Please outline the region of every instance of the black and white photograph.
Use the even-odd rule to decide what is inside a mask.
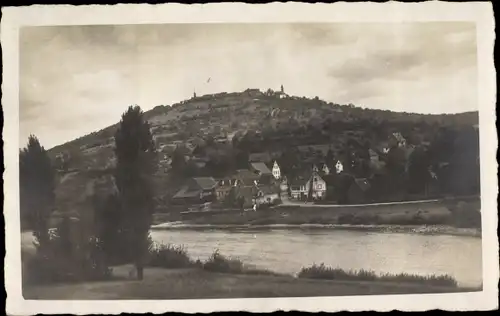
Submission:
[[[5,155],[11,157],[4,189],[12,207],[6,220],[10,234],[17,236],[6,243],[16,274],[20,298],[34,304],[53,301],[85,301],[89,308],[93,301],[141,301],[151,302],[176,300],[178,306],[211,301],[215,312],[229,310],[221,299],[253,299],[255,305],[270,299],[344,298],[383,299],[390,310],[398,299],[409,303],[425,296],[437,305],[435,295],[484,295],[484,306],[498,307],[498,254],[496,199],[497,189],[495,115],[495,84],[480,84],[482,76],[494,82],[493,47],[474,19],[435,19],[436,13],[413,19],[391,19],[396,11],[409,15],[414,8],[386,3],[373,6],[377,18],[330,20],[265,20],[265,12],[286,12],[291,3],[245,6],[256,20],[228,18],[230,13],[209,15],[218,4],[197,7],[178,5],[170,10],[193,8],[193,20],[152,21],[146,15],[154,6],[138,10],[145,21],[129,22],[132,12],[119,19],[121,6],[99,11],[95,23],[70,21],[79,9],[67,7],[66,23],[49,23],[46,16],[32,25],[20,23],[16,32],[14,75],[3,79],[16,87],[13,103],[2,100],[6,122],[16,120],[13,134],[4,129]],[[2,47],[6,42],[7,21],[2,20]],[[451,3],[452,12],[472,11]],[[486,283],[492,281],[497,292],[494,299]],[[492,247],[488,258],[484,245],[489,237]],[[283,310],[287,305],[276,299],[272,305]],[[468,5],[483,13],[492,7]],[[494,39],[493,22],[485,26]],[[166,17],[174,14],[165,6]]]

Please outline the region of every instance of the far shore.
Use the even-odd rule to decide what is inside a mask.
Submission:
[[[179,222],[168,222],[151,226],[151,230],[155,231],[168,230],[257,230],[263,231],[266,230],[344,230],[353,231],[375,232],[388,233],[403,233],[429,235],[444,235],[470,237],[477,238],[481,238],[481,233],[480,229],[474,228],[457,228],[450,226],[428,225],[408,225],[404,226],[390,225],[372,225],[328,224],[297,224],[299,225],[289,224],[248,225],[223,225],[201,224],[194,224]]]

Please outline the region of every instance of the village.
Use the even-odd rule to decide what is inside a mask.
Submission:
[[[172,196],[171,203],[174,207],[183,207],[191,211],[207,211],[213,208],[232,208],[246,210],[254,210],[267,208],[282,204],[294,205],[307,204],[366,204],[376,201],[372,182],[377,183],[377,176],[385,172],[385,158],[392,148],[397,148],[405,152],[406,172],[408,168],[408,156],[417,148],[413,145],[407,145],[403,136],[398,133],[390,134],[389,141],[379,149],[369,149],[369,159],[370,177],[357,177],[349,171],[354,167],[354,161],[342,161],[338,159],[325,160],[320,158],[315,161],[310,159],[296,165],[285,173],[280,166],[278,154],[266,152],[250,153],[248,157],[248,169],[237,169],[233,174],[222,177],[213,176],[193,177],[187,179],[181,189]],[[203,157],[185,157],[195,162],[200,167],[205,167],[205,161]],[[436,179],[435,173],[429,169],[429,179]],[[428,187],[432,190],[434,183],[430,181]],[[346,168],[345,164],[353,164]]]

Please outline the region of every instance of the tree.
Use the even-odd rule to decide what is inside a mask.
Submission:
[[[186,162],[183,150],[182,151],[181,147],[176,147],[172,155],[172,163],[171,163],[173,171],[175,174],[180,175],[184,174],[184,171],[186,167]]]
[[[115,172],[115,180],[119,194],[122,217],[121,230],[126,231],[129,239],[123,242],[128,242],[131,248],[131,259],[135,262],[138,280],[143,278],[143,268],[147,247],[148,235],[152,220],[152,215],[154,208],[154,197],[152,181],[157,167],[157,157],[149,123],[144,120],[143,113],[139,106],[130,106],[123,115],[115,135],[115,152],[117,159],[117,164]]]
[[[334,154],[331,148],[330,149],[329,148],[325,157],[325,162],[329,167],[333,165],[334,163]]]
[[[21,150],[19,154],[20,176],[20,200],[21,222],[23,228],[28,227],[33,230],[33,234],[39,245],[40,249],[44,249],[47,245],[49,241],[49,222],[50,216],[54,209],[55,197],[54,191],[55,187],[55,177],[49,156],[44,148],[40,143],[36,136],[30,135],[27,146]]]
[[[430,172],[429,174],[430,163],[429,158],[427,154],[421,147],[417,147],[411,154],[409,158],[408,172],[409,180],[409,191],[412,193],[421,193],[425,190],[426,186],[430,180]]]
[[[122,221],[122,213],[120,207],[120,203],[119,196],[114,194],[110,194],[103,196],[96,193],[93,197],[93,204],[95,212],[94,222],[96,235],[99,240],[101,248],[106,256],[108,264],[123,263],[121,259],[129,257],[125,252],[128,250],[127,245],[121,242],[121,233],[120,228]]]

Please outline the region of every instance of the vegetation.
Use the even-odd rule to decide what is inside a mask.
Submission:
[[[346,271],[342,269],[329,267],[322,264],[304,268],[302,268],[298,275],[299,278],[319,279],[328,280],[357,281],[375,281],[386,282],[409,283],[426,284],[436,286],[453,287],[457,287],[457,281],[453,278],[447,275],[431,276],[424,276],[408,274],[404,273],[400,274],[385,274],[379,275],[372,271],[361,270],[357,271]]]
[[[147,239],[152,220],[152,215],[154,208],[154,195],[152,183],[152,179],[157,167],[157,159],[155,146],[150,131],[150,125],[144,119],[142,110],[137,106],[131,107],[123,114],[115,135],[115,152],[117,160],[115,179],[119,196],[122,217],[120,223],[120,229],[126,238],[120,242],[128,244],[131,249],[131,260],[135,261],[138,279],[142,279],[144,262],[147,254]]]
[[[211,256],[203,265],[203,269],[213,272],[230,273],[242,273],[243,269],[244,269],[243,264],[240,260],[236,259],[232,259],[224,256],[220,254],[218,250],[215,250]]]
[[[54,193],[55,185],[54,173],[49,156],[44,148],[40,143],[36,136],[31,135],[28,140],[27,146],[20,151],[19,156],[20,178],[20,201],[21,223],[22,228],[31,228],[40,247],[43,248],[49,241],[48,228],[48,222],[51,214],[54,210],[54,206],[55,197]]]
[[[78,231],[81,227],[69,217],[64,217],[55,230],[51,234],[47,243],[42,252],[38,246],[34,255],[23,253],[22,257],[23,263],[23,284],[37,284],[58,283],[77,282],[109,279],[111,276],[111,270],[106,263],[103,256],[103,252],[97,239],[93,238],[81,238]]]
[[[167,244],[159,244],[153,243],[149,250],[149,255],[148,266],[154,267],[173,268],[184,268],[191,267],[195,264],[189,257],[186,249],[182,246],[178,246]]]

